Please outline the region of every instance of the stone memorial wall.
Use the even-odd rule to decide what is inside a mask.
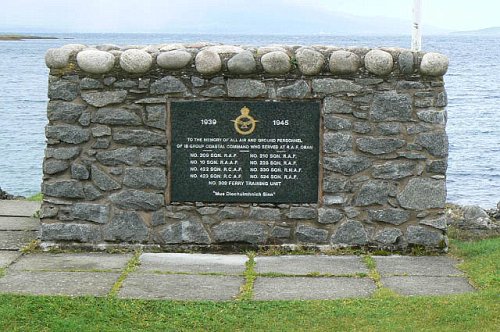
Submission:
[[[49,69],[47,144],[43,168],[42,241],[45,246],[101,248],[138,244],[170,250],[196,249],[217,250],[221,249],[242,250],[250,246],[282,245],[292,247],[300,245],[324,248],[351,246],[406,250],[416,245],[441,251],[447,247],[444,207],[446,198],[445,175],[447,166],[448,144],[445,130],[447,101],[443,80],[448,64],[447,57],[436,53],[413,53],[407,50],[391,48],[376,49],[323,46],[304,47],[275,45],[262,47],[245,47],[200,43],[120,47],[112,45],[95,46],[73,45],[47,50],[46,63]]]

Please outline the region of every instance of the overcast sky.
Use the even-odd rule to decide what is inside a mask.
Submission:
[[[0,31],[11,32],[19,31],[44,32],[152,32],[173,33],[186,30],[184,28],[202,22],[213,24],[224,24],[225,14],[251,25],[263,17],[271,18],[275,15],[300,15],[301,11],[314,13],[325,12],[335,12],[354,16],[395,18],[403,20],[411,20],[411,12],[413,0],[115,0],[2,0],[0,15]],[[450,31],[478,29],[500,25],[500,0],[423,0],[423,26],[432,26],[442,28]],[[227,26],[227,33],[231,33],[231,26]]]

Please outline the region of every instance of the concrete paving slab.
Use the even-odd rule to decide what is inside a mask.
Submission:
[[[27,217],[31,217],[36,211],[40,209],[41,202],[37,202],[20,200],[0,200],[0,216],[10,216]]]
[[[12,272],[0,279],[0,293],[43,295],[58,295],[81,296],[87,295],[96,296],[103,296],[107,295],[120,275],[119,273],[101,273],[79,272]]]
[[[38,231],[40,228],[40,222],[38,219],[27,217],[0,217],[0,231],[6,230],[9,231],[14,231],[29,230]]]
[[[54,254],[42,253],[40,254],[32,254],[21,257],[18,261],[11,266],[9,270],[18,271],[86,271],[90,272],[95,271],[120,271],[124,269],[127,263],[131,258],[133,254],[119,254],[97,253],[68,253]]]
[[[400,294],[405,295],[444,295],[465,293],[474,291],[474,288],[469,284],[465,278],[461,277],[439,277],[417,276],[395,276],[391,277],[384,277],[380,280],[384,286],[390,288]]]
[[[0,231],[0,250],[18,250],[23,247],[27,244],[34,240],[38,238],[38,232],[34,231]]]
[[[181,275],[169,274],[171,275],[133,273],[126,278],[118,295],[121,298],[154,299],[185,300],[212,300],[221,301],[234,299],[238,295],[240,287],[244,284],[244,278],[235,276],[188,275]]]
[[[306,275],[312,273],[342,275],[360,273],[368,273],[368,270],[361,260],[361,257],[355,256],[338,256],[294,255],[288,256],[263,256],[255,258],[256,265],[255,270],[259,273],[280,273],[294,275]]]
[[[0,268],[4,268],[8,266],[21,255],[21,253],[16,251],[0,251]]]
[[[459,262],[458,260],[445,256],[401,256],[395,255],[393,256],[374,256],[379,273],[384,276],[396,275],[427,276],[440,276],[463,275],[463,272],[457,269],[456,266]]]
[[[329,278],[303,277],[278,277],[274,278],[264,277],[257,277],[254,286],[254,300],[310,300],[333,299],[357,297],[368,297],[375,291],[376,287],[372,280],[368,278],[330,277]]]
[[[200,273],[213,273],[236,274],[242,274],[245,269],[245,263],[249,258],[244,255],[231,255],[209,254],[196,254],[174,253],[145,253],[140,256],[141,264],[137,272],[149,272],[154,271]]]

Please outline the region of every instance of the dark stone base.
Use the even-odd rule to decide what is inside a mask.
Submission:
[[[101,243],[93,244],[89,243],[67,242],[41,242],[40,247],[42,251],[51,251],[55,250],[70,251],[99,252],[133,252],[137,250],[150,253],[201,253],[242,254],[251,251],[258,252],[263,255],[308,254],[315,254],[319,253],[327,255],[361,254],[370,253],[379,255],[384,254],[418,255],[427,254],[446,254],[449,248],[425,248],[421,246],[393,247],[367,246],[344,246],[322,245],[307,244],[307,245],[288,244],[272,245],[256,245],[240,243],[233,243],[206,245],[184,244],[163,245],[153,244],[107,243]]]

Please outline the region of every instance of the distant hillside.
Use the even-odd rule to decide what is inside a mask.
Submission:
[[[460,31],[452,32],[452,34],[474,35],[483,35],[496,36],[500,36],[500,27],[492,27],[488,28],[476,30],[466,31]]]
[[[206,16],[202,15],[196,18],[196,25],[190,21],[166,22],[162,31],[184,33],[227,33],[229,29],[234,34],[321,34],[344,35],[410,35],[412,25],[410,20],[382,17],[367,17],[352,15],[314,6],[307,6],[300,2],[286,2],[286,11],[282,0],[268,2],[265,16],[262,14],[262,10],[253,6],[245,7],[245,14],[243,18],[241,8],[234,8],[230,6],[221,9]],[[424,34],[442,34],[450,31],[430,26],[423,26]]]
[[[199,5],[194,9],[188,6],[181,7],[175,14],[164,19],[159,15],[153,15],[148,19],[143,17],[136,20],[117,19],[111,22],[95,20],[90,24],[83,18],[74,22],[66,18],[62,18],[56,22],[63,30],[55,30],[56,25],[50,30],[45,26],[38,26],[36,22],[23,22],[18,25],[14,26],[0,20],[0,31],[15,31],[19,33],[28,33],[34,30],[38,33],[67,32],[114,32],[123,33],[130,32],[139,33],[143,32],[160,33],[240,34],[285,34],[366,35],[411,35],[412,22],[409,20],[410,12],[406,18],[369,17],[346,14],[318,4],[313,1],[295,0],[264,0],[234,1],[240,5],[234,6],[222,6],[215,8],[211,5],[212,1],[199,1]],[[423,24],[423,35],[448,33],[450,31]]]

